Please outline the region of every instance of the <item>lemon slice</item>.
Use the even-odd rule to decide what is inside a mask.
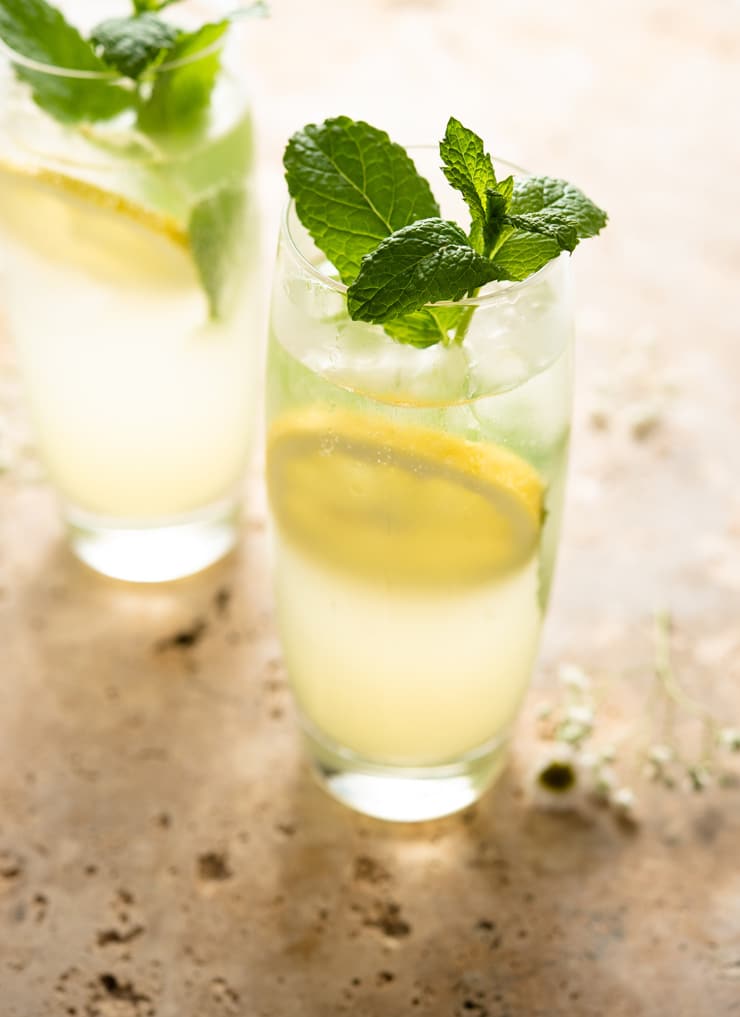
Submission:
[[[123,282],[193,281],[195,273],[186,230],[174,217],[152,210],[95,183],[49,169],[22,166],[0,161],[0,223],[26,245],[48,258]]]
[[[284,538],[325,563],[365,578],[421,586],[477,583],[510,572],[529,561],[537,547],[542,520],[543,484],[535,469],[510,450],[489,443],[473,442],[444,432],[344,410],[317,407],[287,412],[275,420],[268,435],[267,472],[269,495],[276,522]]]

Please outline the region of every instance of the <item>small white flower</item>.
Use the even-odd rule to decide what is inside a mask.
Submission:
[[[593,711],[588,707],[578,707],[574,706],[567,710],[564,718],[557,728],[556,736],[559,741],[576,746],[588,738],[593,733]]]
[[[566,721],[589,729],[593,727],[594,717],[593,709],[589,705],[583,704],[576,704],[568,707],[565,714]]]
[[[576,665],[570,664],[562,664],[558,671],[558,679],[565,687],[574,691],[585,692],[590,688],[590,679],[582,669]]]
[[[635,794],[630,787],[620,787],[615,790],[611,797],[612,804],[617,807],[628,810],[633,808],[636,802]]]
[[[736,728],[723,728],[719,733],[718,740],[720,745],[727,748],[732,752],[736,752],[740,751],[740,729]]]
[[[661,767],[671,762],[675,756],[674,750],[670,746],[663,744],[656,744],[651,747],[648,753],[648,758],[650,762],[655,764],[657,767]]]

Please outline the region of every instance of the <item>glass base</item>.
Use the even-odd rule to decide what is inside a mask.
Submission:
[[[457,812],[473,804],[496,779],[504,768],[507,756],[508,738],[497,738],[485,746],[453,763],[426,767],[415,767],[384,765],[362,759],[349,751],[331,744],[315,732],[304,730],[304,737],[314,772],[323,788],[333,797],[356,811],[375,818],[400,822],[419,822],[434,819]]]
[[[235,545],[239,536],[237,502],[229,501],[184,518],[135,525],[121,521],[92,516],[71,507],[66,507],[64,512],[70,543],[74,554],[89,567],[108,577],[132,582],[153,583],[179,579],[203,570],[225,556]]]

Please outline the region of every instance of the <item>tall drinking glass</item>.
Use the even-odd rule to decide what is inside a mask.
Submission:
[[[250,445],[257,383],[257,272],[252,130],[248,93],[222,41],[185,59],[160,65],[146,91],[160,102],[147,117],[128,108],[106,119],[95,119],[96,106],[110,111],[133,85],[111,74],[42,65],[5,48],[0,54],[0,306],[17,349],[40,454],[58,496],[73,551],[93,568],[109,576],[138,581],[162,581],[195,572],[223,556],[235,543],[240,489]],[[75,87],[91,116],[64,123],[34,102],[34,91],[53,96],[55,82],[66,96]],[[220,59],[223,65],[209,103],[192,117],[186,103]],[[102,19],[111,5],[77,2],[59,5],[71,17]],[[192,5],[203,21],[203,5],[182,4],[183,18]],[[168,84],[178,74],[177,103]],[[193,93],[182,87],[190,73]]]
[[[349,320],[344,289],[302,228],[291,203],[282,222],[273,295],[268,360],[267,472],[274,529],[276,606],[284,654],[312,764],[332,795],[364,813],[393,820],[423,820],[458,810],[473,802],[499,773],[535,660],[554,564],[562,511],[570,420],[572,315],[568,258],[561,257],[521,283],[488,285],[476,298],[463,300],[468,328],[464,340],[420,349],[395,343],[379,326]]]

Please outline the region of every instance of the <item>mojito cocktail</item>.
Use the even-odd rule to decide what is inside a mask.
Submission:
[[[116,65],[118,36],[136,17],[103,20],[106,14],[128,15],[130,4],[63,4],[47,38],[20,39],[7,28],[15,2],[0,19],[7,43],[26,47],[23,53],[7,49],[0,55],[0,300],[17,349],[41,458],[59,496],[75,553],[99,571],[122,578],[149,581],[173,578],[199,570],[224,554],[235,542],[239,492],[251,441],[257,380],[257,282],[255,209],[250,177],[253,158],[250,107],[241,79],[231,70],[224,48],[228,23],[215,19],[204,26],[188,20],[190,4],[173,9],[150,68],[143,71]],[[51,66],[37,57],[58,50],[72,66]],[[166,24],[152,13],[151,24]]]
[[[570,424],[572,315],[568,258],[556,257],[522,280],[496,281],[471,295],[418,308],[414,320],[392,318],[380,324],[351,318],[352,292],[299,219],[300,198],[289,206],[282,227],[273,296],[268,362],[267,478],[275,533],[275,580],[277,615],[285,659],[313,764],[330,792],[355,808],[386,819],[419,820],[454,811],[472,802],[497,774],[532,671],[553,571],[561,519]],[[448,341],[403,342],[404,334],[420,339],[430,323],[449,327]],[[324,146],[338,162],[334,137]]]

